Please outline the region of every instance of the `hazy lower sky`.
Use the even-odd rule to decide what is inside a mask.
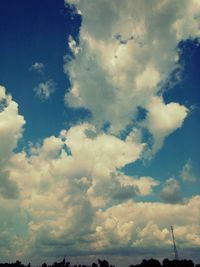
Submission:
[[[0,262],[9,261],[18,259],[35,264],[61,260],[65,255],[73,262],[91,262],[99,257],[105,257],[118,266],[124,267],[143,258],[156,257],[160,259],[164,257],[174,258],[170,229],[173,224],[180,258],[190,257],[197,261],[200,244],[200,164],[199,160],[200,136],[200,0],[65,0],[0,0],[0,7],[0,205]]]

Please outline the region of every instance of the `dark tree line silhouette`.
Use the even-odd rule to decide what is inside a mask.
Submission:
[[[185,260],[174,260],[164,259],[161,264],[158,260],[154,259],[151,259],[147,260],[144,259],[140,264],[136,264],[136,265],[133,264],[128,267],[200,267],[200,263],[195,265],[193,261],[184,259]],[[70,265],[70,262],[66,261],[64,257],[63,261],[59,262],[56,262],[51,265],[48,265],[45,263],[42,264],[41,267],[115,267],[114,265],[110,265],[108,261],[106,260],[102,260],[98,259],[98,263],[92,263],[92,265],[88,266],[83,264],[75,265]],[[0,267],[31,267],[31,265],[30,263],[27,265],[22,264],[21,262],[17,260],[15,263],[0,263]]]

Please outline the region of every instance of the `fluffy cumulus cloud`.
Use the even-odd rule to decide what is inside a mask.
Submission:
[[[99,237],[104,237],[104,243],[108,242],[110,246],[116,247],[116,243],[120,245],[125,244],[134,248],[139,247],[154,247],[167,246],[171,244],[171,241],[169,225],[173,225],[175,220],[177,224],[175,228],[177,241],[179,242],[183,242],[181,246],[186,247],[192,244],[192,246],[197,246],[200,240],[198,235],[199,227],[196,220],[200,213],[197,207],[199,200],[199,197],[194,197],[184,205],[180,204],[175,205],[169,204],[141,202],[137,203],[131,201],[109,208],[105,211],[101,211],[98,215],[104,222],[99,228]],[[98,245],[103,247],[103,242]],[[190,234],[195,232],[197,234]]]
[[[15,184],[19,195],[11,197],[2,192],[1,197],[1,239],[3,243],[3,256],[25,258],[29,255],[33,260],[36,255],[43,259],[50,257],[62,257],[66,252],[72,255],[103,253],[109,248],[110,253],[115,253],[122,247],[124,252],[141,247],[146,248],[150,245],[154,247],[165,248],[171,244],[168,226],[176,221],[177,238],[185,247],[190,246],[195,247],[199,245],[199,230],[200,200],[198,196],[180,204],[174,204],[167,190],[172,189],[173,193],[177,193],[176,186],[173,179],[167,182],[163,191],[168,197],[168,204],[145,202],[136,202],[136,197],[152,195],[153,191],[160,183],[151,177],[130,177],[119,171],[123,166],[140,158],[145,144],[134,142],[130,135],[124,141],[110,134],[101,133],[91,124],[85,123],[72,127],[67,131],[62,129],[58,136],[52,136],[44,139],[41,145],[31,145],[28,152],[23,151],[16,153],[12,152],[21,133],[24,122],[23,117],[18,114],[16,104],[6,93],[3,87],[0,94],[9,102],[0,113],[4,113],[11,103],[16,105],[12,116],[17,126],[8,130],[15,133],[11,135],[13,142],[6,143],[8,154],[6,163],[10,181]],[[185,238],[186,231],[193,233]],[[186,209],[189,212],[185,219]]]
[[[120,1],[116,0],[110,1],[94,1],[90,3],[86,1],[66,1],[66,3],[75,4],[78,10],[82,15],[82,23],[80,31],[79,48],[74,40],[70,38],[69,47],[74,51],[75,59],[69,62],[66,56],[65,72],[70,76],[71,84],[71,90],[65,94],[65,104],[75,107],[86,107],[93,113],[93,123],[100,128],[106,123],[110,124],[110,133],[117,134],[138,118],[138,108],[142,108],[147,112],[147,117],[142,124],[137,124],[138,128],[146,128],[152,134],[153,140],[152,152],[155,153],[163,144],[165,137],[181,126],[188,113],[188,109],[176,103],[165,103],[161,96],[163,85],[173,70],[180,67],[178,63],[178,54],[177,45],[181,40],[200,36],[198,14],[200,10],[200,4],[196,1],[172,1],[159,1],[155,0],[147,1]]]
[[[149,144],[144,142],[142,135],[143,129],[147,130],[153,138],[151,153],[155,154],[163,145],[165,137],[181,127],[189,111],[187,107],[174,102],[166,103],[162,94],[162,86],[171,72],[176,68],[177,56],[176,46],[180,40],[199,35],[198,14],[200,7],[197,1],[177,1],[137,0],[133,1],[105,0],[100,1],[70,0],[69,4],[76,4],[83,20],[78,43],[70,36],[68,44],[73,54],[72,59],[66,56],[65,71],[71,79],[71,90],[65,94],[66,105],[88,108],[92,113],[92,120],[60,131],[58,135],[45,138],[40,145],[31,144],[26,150],[14,151],[22,134],[25,121],[18,111],[18,105],[6,91],[4,87],[0,87],[0,206],[1,213],[0,222],[0,256],[9,257],[33,258],[63,257],[66,253],[70,255],[104,253],[128,252],[143,248],[165,249],[171,246],[170,225],[175,225],[177,241],[184,248],[196,248],[200,246],[200,196],[197,195],[183,201],[180,185],[176,179],[170,178],[162,183],[153,177],[148,176],[134,177],[125,174],[121,169],[126,165],[142,158]],[[49,80],[35,88],[36,95],[45,100],[54,92],[54,84]],[[145,198],[149,199],[160,188],[161,202],[144,202]],[[127,136],[120,138],[120,134],[128,125],[132,127]],[[183,170],[183,179],[191,173],[191,167],[187,165]],[[146,113],[143,119],[137,120],[140,108]],[[104,132],[106,123],[111,126]],[[34,68],[41,68],[36,64]]]
[[[13,151],[16,147],[18,141],[22,135],[25,122],[24,118],[18,112],[18,104],[12,99],[11,95],[7,94],[5,88],[2,86],[0,86],[0,150],[0,208],[1,212],[0,221],[0,244],[1,250],[0,254],[1,258],[11,256],[15,251],[15,245],[17,241],[17,237],[13,228],[13,222],[18,213],[19,209],[19,205],[20,191],[17,182],[11,177],[10,172],[9,162],[13,155]]]
[[[67,251],[70,255],[104,253],[108,248],[111,253],[115,253],[122,247],[125,253],[131,249],[146,248],[150,245],[156,248],[164,248],[171,245],[169,225],[176,223],[176,229],[177,241],[186,247],[198,247],[200,241],[198,237],[200,231],[198,222],[200,214],[200,198],[196,196],[182,203],[175,204],[170,193],[170,188],[177,195],[175,179],[169,179],[163,190],[168,203],[135,202],[138,196],[149,196],[160,183],[151,177],[129,177],[118,170],[129,162],[133,162],[140,158],[144,145],[135,143],[129,138],[123,141],[114,136],[98,132],[93,125],[85,123],[60,132],[59,136],[53,136],[46,138],[40,146],[31,146],[29,152],[22,151],[11,155],[8,163],[10,179],[17,183],[20,196],[15,203],[3,196],[3,203],[7,200],[9,209],[5,210],[4,222],[9,219],[11,212],[13,217],[25,230],[25,234],[19,236],[20,229],[13,229],[17,227],[9,220],[9,227],[18,232],[18,235],[9,235],[10,228],[5,227],[7,231],[2,231],[2,236],[8,244],[7,256],[9,249],[19,257],[39,255],[41,259],[51,257],[62,257]],[[185,238],[185,232],[192,232]]]
[[[22,135],[23,130],[23,126],[25,123],[24,117],[18,114],[18,106],[16,102],[12,100],[12,97],[6,93],[5,87],[0,86],[0,141],[1,139],[0,146],[0,182],[1,180],[0,187],[0,194],[7,198],[14,198],[18,196],[17,184],[9,178],[8,162],[12,155],[13,151],[16,146],[19,139]]]
[[[154,96],[148,104],[148,108],[149,112],[148,112],[145,124],[154,138],[154,143],[152,149],[153,153],[157,151],[163,144],[163,142],[166,136],[167,136],[171,133],[176,129],[181,127],[183,122],[187,115],[188,111],[186,107],[181,105],[177,103],[172,102],[168,104],[164,104],[162,97]]]
[[[59,136],[46,138],[40,147],[31,147],[31,156],[28,157],[25,152],[18,153],[12,156],[9,163],[10,169],[10,176],[18,185],[20,193],[20,207],[27,215],[27,222],[29,234],[29,241],[25,249],[24,253],[34,253],[36,248],[39,247],[38,253],[51,255],[53,249],[55,253],[59,253],[58,248],[59,247],[63,253],[67,246],[69,252],[75,252],[79,249],[85,251],[85,242],[95,243],[95,227],[96,213],[99,209],[115,203],[121,203],[130,199],[134,199],[135,196],[140,194],[140,186],[131,182],[127,182],[127,177],[124,177],[117,169],[122,167],[126,164],[139,158],[143,148],[143,144],[137,144],[126,140],[124,141],[110,135],[101,134],[91,138],[91,132],[95,132],[95,127],[87,123],[73,127],[68,131],[62,130]],[[150,177],[148,188],[141,191],[148,193],[151,187],[156,185]],[[51,242],[58,245],[52,247]],[[93,247],[88,244],[88,249]]]

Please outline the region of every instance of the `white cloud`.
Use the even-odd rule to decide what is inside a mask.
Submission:
[[[159,181],[154,179],[151,177],[146,177],[132,178],[127,176],[123,179],[123,183],[127,185],[132,185],[137,186],[141,195],[144,196],[152,194],[153,190],[153,188],[159,185],[160,183]]]
[[[176,47],[181,39],[191,38],[199,36],[199,21],[197,15],[200,9],[196,1],[182,1],[181,6],[179,1],[165,1],[161,2],[156,0],[147,1],[122,1],[114,0],[112,1],[93,1],[92,5],[85,1],[66,1],[66,3],[75,3],[82,14],[82,23],[80,31],[80,49],[75,58],[71,62],[67,59],[64,66],[65,72],[69,75],[71,83],[71,91],[66,93],[65,98],[65,103],[70,106],[75,107],[84,107],[89,109],[93,115],[93,123],[100,129],[105,122],[110,122],[110,132],[116,134],[122,130],[135,119],[136,121],[138,108],[141,107],[149,112],[149,119],[156,126],[159,118],[159,114],[153,115],[153,102],[162,108],[162,119],[167,116],[168,120],[167,125],[162,122],[163,129],[154,128],[147,122],[144,126],[153,133],[154,144],[152,153],[155,153],[163,144],[165,137],[181,126],[188,113],[187,108],[176,103],[171,103],[165,104],[161,96],[159,98],[161,86],[166,80],[174,69],[178,67],[177,63],[178,53]],[[172,112],[174,118],[168,122]],[[139,128],[143,126],[136,124]]]
[[[14,154],[13,150],[16,148],[18,140],[21,138],[23,132],[23,128],[25,121],[23,116],[19,115],[18,109],[18,105],[12,98],[10,94],[6,94],[6,89],[2,86],[0,86],[0,208],[1,212],[0,221],[0,244],[1,250],[0,254],[2,259],[7,258],[10,256],[12,260],[14,256],[16,249],[17,236],[13,228],[13,224],[19,211],[19,204],[20,192],[18,184],[10,175],[10,168],[9,164],[10,160]]]
[[[126,250],[149,247],[163,249],[172,245],[169,226],[175,224],[177,243],[184,247],[199,247],[200,225],[200,197],[196,196],[183,202],[179,182],[173,178],[168,179],[162,188],[161,199],[168,203],[150,202],[134,202],[135,196],[149,196],[160,182],[151,177],[131,177],[123,174],[120,169],[126,165],[140,159],[145,146],[141,140],[141,129],[146,128],[152,134],[154,141],[152,154],[156,152],[163,144],[165,137],[181,126],[188,113],[188,109],[177,103],[165,103],[160,93],[160,85],[174,68],[177,55],[175,48],[181,38],[198,35],[195,13],[200,10],[196,3],[183,0],[180,7],[180,1],[133,1],[95,1],[90,4],[86,1],[69,1],[76,3],[83,15],[83,22],[80,34],[80,50],[73,40],[69,40],[69,46],[77,57],[65,66],[65,71],[70,75],[72,89],[65,97],[66,103],[74,107],[84,106],[93,112],[93,120],[91,124],[84,123],[61,131],[59,136],[51,136],[44,139],[41,145],[31,146],[28,154],[24,151],[12,153],[22,135],[24,119],[18,112],[17,103],[5,92],[5,88],[0,87],[0,161],[1,173],[0,206],[1,210],[0,225],[0,239],[8,245],[3,252],[8,257],[12,255],[27,258],[28,255],[39,255],[41,260],[46,257],[66,255],[64,253],[72,254],[104,252],[108,250],[114,252],[122,248]],[[139,106],[148,112],[141,124],[136,123],[133,130],[124,141],[116,135],[136,118]],[[49,98],[56,88],[50,79],[35,88],[36,95],[44,100]],[[108,134],[101,130],[102,125],[108,121],[112,124]],[[184,25],[188,19],[190,25],[187,30]],[[120,34],[121,38],[116,40],[116,34]]]
[[[180,189],[176,179],[168,179],[162,191],[163,200],[173,204],[142,202],[135,202],[134,197],[139,196],[147,196],[152,194],[154,187],[160,184],[151,177],[129,177],[117,170],[125,165],[139,158],[144,145],[139,145],[130,140],[123,141],[114,136],[97,132],[94,126],[90,124],[83,124],[72,127],[68,131],[62,130],[58,137],[53,136],[46,138],[40,147],[31,148],[32,153],[29,157],[23,152],[13,155],[10,161],[10,177],[17,182],[20,193],[20,209],[28,215],[26,222],[28,234],[25,239],[20,238],[20,248],[17,254],[21,256],[39,254],[41,259],[53,255],[64,255],[67,249],[69,254],[90,253],[104,252],[109,248],[111,253],[123,247],[125,251],[131,248],[146,248],[150,245],[155,248],[164,249],[171,246],[170,225],[176,225],[177,242],[185,247],[190,246],[194,247],[199,245],[198,235],[200,231],[198,214],[200,201],[198,196],[192,198],[186,202],[179,204],[176,199]],[[183,231],[193,233],[183,237]],[[68,150],[64,149],[67,144]]]
[[[184,180],[182,181],[191,182],[193,183],[197,181],[197,177],[194,175],[193,171],[192,164],[191,160],[188,160],[185,165],[184,165],[182,170],[181,173],[181,178]]]
[[[133,185],[123,185],[123,176],[117,174],[117,169],[139,158],[143,148],[143,144],[138,144],[128,141],[123,141],[114,136],[102,134],[98,134],[91,136],[90,132],[95,132],[95,127],[89,124],[84,124],[73,127],[67,133],[64,129],[58,137],[53,137],[46,138],[40,147],[31,147],[31,156],[28,157],[24,152],[14,154],[9,161],[9,166],[10,178],[16,183],[20,193],[20,209],[27,213],[30,219],[25,222],[28,228],[28,240],[19,239],[21,243],[26,244],[22,253],[21,246],[17,253],[21,254],[26,253],[33,253],[35,245],[44,246],[41,253],[45,253],[45,249],[50,249],[48,242],[61,242],[62,237],[68,234],[68,238],[72,244],[68,247],[72,252],[78,250],[76,243],[75,237],[83,239],[91,239],[90,234],[93,228],[93,223],[97,209],[111,203],[115,202],[120,203],[136,196],[137,187]],[[70,156],[65,149],[66,144],[72,152]],[[84,248],[82,241],[78,241],[79,246]],[[47,242],[47,245],[43,245],[43,242]]]
[[[25,123],[23,116],[19,115],[18,110],[18,106],[16,102],[12,100],[11,96],[7,94],[5,88],[2,86],[0,86],[0,102],[1,106],[0,113],[0,141],[1,139],[0,146],[0,193],[3,197],[12,199],[13,198],[18,198],[19,194],[18,186],[16,182],[9,178],[9,174],[8,163],[12,155],[14,148],[16,148],[18,140],[22,137],[23,127]]]
[[[148,114],[147,112],[147,117],[144,123],[145,126],[147,127],[154,138],[154,142],[152,150],[152,153],[154,153],[158,150],[159,150],[163,143],[166,136],[167,136],[173,132],[177,129],[181,127],[189,111],[186,107],[177,103],[172,102],[166,105],[161,97],[154,96],[150,101],[147,106]]]
[[[99,241],[96,245],[101,249],[106,246],[107,247],[115,248],[123,246],[135,248],[142,247],[145,251],[145,248],[166,248],[172,245],[170,230],[170,225],[175,225],[176,241],[181,244],[181,248],[192,246],[198,246],[199,243],[198,234],[200,230],[197,220],[200,214],[198,205],[199,201],[199,197],[194,197],[184,204],[171,204],[143,202],[136,203],[131,201],[108,208],[106,211],[102,211],[98,213],[99,225],[97,228],[97,236]]]
[[[6,91],[4,87],[0,86],[0,101],[1,105],[0,114],[0,141],[1,139],[0,146],[0,165],[1,167],[6,164],[7,160],[8,161],[12,154],[12,152],[16,146],[18,141],[22,135],[23,130],[23,126],[25,123],[24,117],[18,114],[18,104],[14,101],[13,101],[11,96],[7,94],[6,95]]]
[[[71,35],[70,35],[68,39],[68,44],[71,51],[74,55],[78,54],[79,52],[79,47],[78,47],[76,42]]]
[[[141,75],[139,75],[136,79],[136,86],[137,90],[151,90],[155,88],[160,80],[160,75],[158,71],[152,66],[146,66],[145,70],[143,71]]]
[[[12,180],[16,182],[20,191],[20,206],[22,210],[26,211],[31,219],[27,221],[29,234],[29,241],[22,241],[27,243],[24,253],[32,253],[34,248],[37,244],[44,247],[41,253],[45,253],[45,249],[51,250],[51,246],[47,242],[56,242],[60,243],[62,238],[67,235],[69,242],[68,249],[73,252],[84,248],[84,243],[78,239],[83,239],[92,240],[93,223],[98,209],[112,203],[120,203],[135,197],[138,191],[136,186],[123,184],[123,176],[119,173],[118,175],[117,169],[139,158],[143,148],[142,144],[137,144],[127,141],[123,141],[114,136],[102,134],[96,134],[96,137],[87,134],[90,131],[96,132],[94,126],[87,124],[83,124],[71,128],[68,132],[63,130],[58,138],[53,136],[45,139],[41,147],[31,148],[32,155],[29,157],[23,152],[13,155],[10,161],[10,175]],[[72,152],[70,156],[65,149],[66,144]]]
[[[55,92],[55,88],[56,86],[54,81],[52,80],[48,80],[45,82],[41,82],[38,86],[34,88],[34,93],[35,91],[36,96],[42,100],[46,100],[50,98],[51,95]]]
[[[9,229],[14,227],[13,220],[8,221],[8,226],[1,224],[2,230],[1,237],[8,245],[4,253],[8,258],[11,254],[23,258],[36,255],[40,255],[41,260],[47,257],[57,257],[62,256],[67,252],[74,255],[82,253],[86,254],[104,252],[109,248],[111,253],[123,247],[124,251],[134,248],[148,247],[150,243],[152,247],[165,248],[171,246],[171,236],[168,228],[173,223],[176,227],[177,241],[186,246],[199,246],[198,236],[200,232],[198,214],[199,214],[200,201],[198,196],[192,198],[187,202],[181,204],[175,203],[171,204],[138,202],[134,201],[135,196],[147,196],[152,194],[154,187],[160,184],[151,177],[130,177],[123,174],[118,169],[129,163],[139,159],[145,145],[135,143],[130,136],[124,141],[112,135],[100,132],[92,125],[87,123],[72,127],[67,131],[63,129],[58,137],[53,136],[46,138],[40,146],[31,146],[28,156],[24,151],[13,154],[11,153],[8,159],[7,166],[10,180],[16,183],[21,196],[14,201],[3,196],[3,204],[10,208],[5,209],[6,215],[1,220],[9,220],[10,213],[18,219],[18,224],[23,226],[23,236],[20,229],[14,230],[15,234]],[[187,231],[193,234],[182,236]],[[21,216],[16,217],[19,211]],[[176,189],[174,182],[172,187]]]

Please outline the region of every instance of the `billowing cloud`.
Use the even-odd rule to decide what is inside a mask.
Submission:
[[[179,56],[177,46],[180,40],[199,36],[199,22],[197,14],[200,10],[200,6],[197,1],[183,1],[180,6],[180,1],[159,1],[155,0],[149,1],[122,1],[114,0],[112,1],[94,1],[91,5],[86,1],[66,1],[66,3],[75,4],[82,15],[82,23],[80,31],[79,49],[72,39],[70,43],[76,49],[75,58],[70,62],[66,56],[65,72],[69,75],[71,83],[71,90],[64,95],[66,104],[73,107],[84,107],[90,110],[93,116],[93,122],[99,129],[106,123],[110,123],[109,131],[115,135],[137,120],[138,108],[143,108],[148,114],[146,123],[133,125],[133,128],[144,127],[152,133],[154,143],[152,150],[153,155],[161,147],[166,137],[181,126],[188,113],[188,109],[177,103],[165,103],[161,96],[161,88],[173,70],[180,67],[178,63]],[[161,114],[157,111],[161,108]]]
[[[19,115],[18,112],[18,104],[14,101],[12,99],[11,95],[7,94],[6,95],[6,91],[4,87],[0,86],[0,141],[1,139],[0,146],[0,164],[2,167],[11,156],[13,150],[16,146],[19,139],[22,135],[23,130],[23,126],[25,123],[23,116]]]
[[[62,129],[58,136],[51,136],[44,139],[41,145],[31,145],[28,152],[23,151],[14,153],[12,151],[21,135],[24,120],[16,110],[12,115],[17,126],[12,129],[14,142],[10,142],[6,145],[8,153],[6,172],[1,172],[1,181],[6,181],[1,191],[1,202],[4,206],[1,213],[1,239],[5,244],[3,252],[5,257],[17,257],[24,258],[31,257],[34,261],[34,255],[39,255],[41,260],[50,257],[62,257],[66,252],[70,255],[103,253],[109,249],[111,255],[123,248],[124,254],[132,249],[142,248],[146,250],[150,244],[153,248],[165,249],[171,246],[171,239],[169,225],[175,224],[177,242],[186,247],[199,247],[199,230],[200,201],[198,196],[192,198],[180,203],[174,197],[178,195],[180,189],[176,180],[171,178],[164,185],[162,192],[163,199],[169,203],[136,202],[136,198],[151,195],[160,182],[151,177],[132,177],[124,174],[119,170],[125,165],[135,161],[141,157],[145,145],[135,141],[131,133],[124,141],[113,135],[100,132],[94,125],[87,123],[74,126],[67,130]],[[2,97],[12,102],[11,97],[6,95],[4,87],[0,92]],[[2,106],[1,116],[10,104]]]
[[[175,226],[177,241],[183,247],[198,248],[200,244],[200,199],[199,194],[184,200],[179,182],[174,178],[169,178],[163,183],[154,177],[146,176],[136,177],[123,173],[122,168],[128,164],[133,163],[143,157],[143,153],[151,144],[143,142],[143,130],[148,131],[152,138],[151,155],[157,152],[162,146],[166,137],[177,129],[181,127],[189,112],[188,108],[175,102],[166,103],[162,94],[162,87],[172,71],[178,67],[178,52],[176,48],[180,40],[199,35],[198,13],[200,8],[197,1],[178,1],[137,0],[133,1],[106,0],[90,2],[83,0],[71,0],[67,3],[76,3],[83,20],[78,43],[70,36],[68,44],[73,55],[70,61],[68,55],[64,68],[70,79],[72,89],[64,95],[66,104],[72,107],[83,107],[89,109],[93,116],[90,123],[82,123],[60,131],[58,136],[45,137],[40,144],[32,144],[27,148],[13,152],[22,134],[25,121],[18,111],[18,105],[5,91],[5,87],[0,87],[0,207],[1,211],[0,224],[0,239],[5,245],[1,253],[9,257],[34,258],[39,256],[41,260],[51,257],[62,257],[67,253],[71,255],[87,255],[92,254],[124,252],[137,249],[165,249],[171,247],[170,224]],[[39,84],[34,90],[37,96],[43,100],[49,99],[55,89],[55,84],[51,79]],[[146,198],[150,200],[156,189],[163,202],[140,201]],[[183,180],[192,171],[187,165],[182,172]],[[123,139],[120,134],[128,125],[132,129]],[[145,117],[138,121],[139,109],[145,112]],[[39,70],[41,66],[37,63],[34,68]],[[105,132],[105,124],[110,125]]]
[[[28,214],[22,217],[27,229],[26,237],[21,237],[19,248],[15,252],[22,257],[26,255],[33,257],[34,254],[40,255],[41,258],[62,256],[67,252],[72,255],[102,253],[108,249],[113,253],[122,247],[125,252],[132,248],[147,248],[150,244],[154,247],[165,248],[171,245],[171,239],[168,227],[172,224],[176,224],[178,239],[183,242],[181,232],[190,229],[194,235],[184,240],[184,246],[197,246],[199,229],[198,218],[193,214],[199,214],[199,198],[195,197],[184,203],[178,203],[172,199],[179,189],[174,179],[169,179],[164,186],[163,193],[167,202],[174,204],[135,202],[136,197],[150,195],[159,182],[151,177],[132,177],[125,175],[118,170],[126,164],[140,158],[144,145],[135,143],[131,140],[121,140],[114,136],[97,132],[94,126],[90,124],[83,124],[72,127],[68,131],[62,130],[59,136],[46,138],[40,146],[30,147],[29,156],[24,152],[16,153],[10,160],[9,170],[11,179],[17,183],[20,191],[20,200],[18,204],[22,214]],[[182,217],[190,206],[190,212],[183,222]],[[193,222],[192,228],[186,222],[192,218]]]
[[[24,117],[19,114],[18,109],[18,104],[12,99],[11,95],[7,94],[4,86],[0,86],[0,150],[0,208],[1,212],[0,221],[0,244],[1,250],[0,254],[2,259],[14,256],[16,249],[17,235],[14,228],[13,222],[14,222],[19,211],[19,204],[20,192],[18,182],[12,179],[10,172],[10,168],[9,164],[11,159],[14,154],[14,149],[16,148],[18,141],[22,136],[23,131],[23,127],[25,123]]]
[[[40,147],[31,147],[29,158],[24,152],[13,155],[10,161],[10,176],[18,185],[20,192],[21,199],[20,206],[28,215],[29,220],[27,221],[30,237],[26,253],[31,253],[37,242],[41,248],[41,253],[45,253],[48,248],[51,255],[51,249],[50,242],[56,242],[60,243],[63,237],[68,235],[69,249],[72,252],[77,251],[77,244],[84,247],[84,240],[92,239],[93,225],[96,215],[98,209],[114,203],[121,203],[133,198],[140,193],[137,185],[131,184],[123,183],[123,176],[117,170],[126,164],[139,158],[143,148],[143,144],[138,144],[128,141],[123,141],[111,135],[99,134],[94,138],[88,137],[88,131],[95,131],[94,126],[87,124],[83,124],[71,128],[69,131],[62,130],[59,137],[53,137],[46,138]]]
[[[18,106],[16,102],[12,100],[11,96],[7,94],[5,88],[2,86],[0,86],[0,141],[1,139],[0,146],[0,194],[7,198],[14,198],[18,197],[18,190],[17,183],[11,180],[9,176],[8,163],[12,155],[13,151],[16,146],[18,141],[22,135],[23,131],[23,126],[25,123],[23,116],[19,115],[18,110]]]
[[[127,248],[129,246],[133,248],[141,247],[146,248],[152,247],[156,248],[160,247],[167,247],[172,244],[169,226],[175,224],[175,228],[177,243],[181,242],[181,247],[187,247],[192,244],[193,247],[198,246],[200,240],[199,239],[198,234],[190,234],[199,232],[199,227],[196,221],[200,214],[199,209],[197,206],[199,202],[199,197],[194,197],[184,204],[171,204],[140,202],[138,203],[129,201],[120,205],[117,205],[99,213],[99,216],[104,223],[98,228],[98,236],[101,241],[98,246],[103,246],[116,247],[126,243]]]

